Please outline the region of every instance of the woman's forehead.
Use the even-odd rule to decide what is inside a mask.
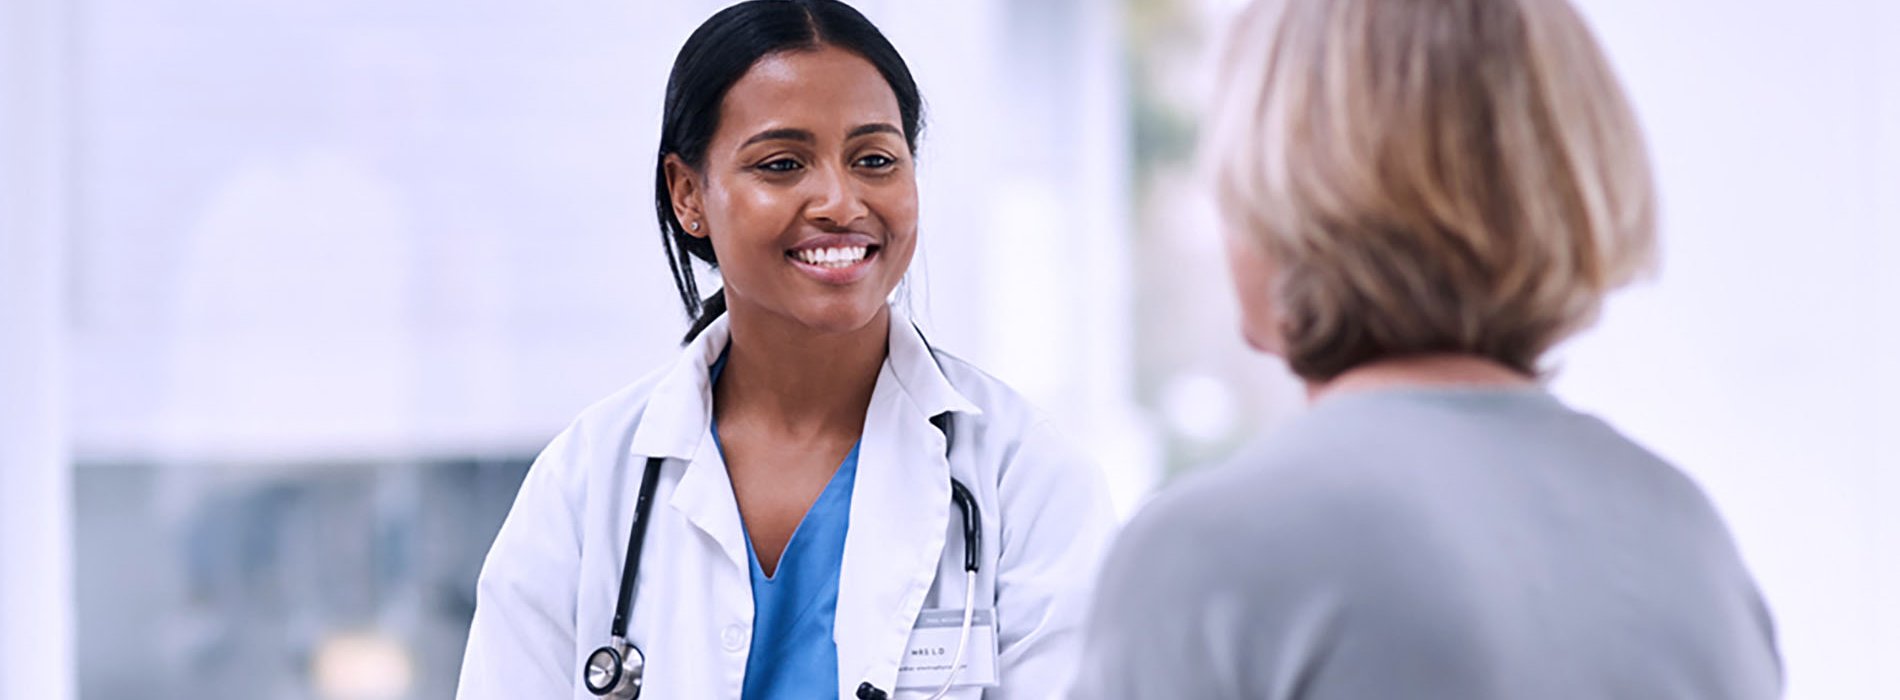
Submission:
[[[804,129],[822,137],[839,138],[856,127],[879,122],[900,125],[901,113],[895,94],[883,76],[871,62],[852,52],[827,46],[814,50],[788,51],[767,55],[751,67],[724,96],[721,113],[720,138],[744,139],[754,132],[771,129]]]

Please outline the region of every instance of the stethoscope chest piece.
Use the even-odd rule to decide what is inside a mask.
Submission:
[[[615,639],[613,644],[596,649],[588,658],[585,671],[585,685],[593,695],[614,700],[635,700],[640,696],[643,679],[645,659],[641,651],[620,639]]]

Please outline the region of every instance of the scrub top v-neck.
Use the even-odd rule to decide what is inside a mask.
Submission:
[[[854,446],[793,532],[771,577],[764,573],[748,533],[746,538],[754,609],[754,620],[742,691],[743,700],[800,700],[833,696],[837,691],[837,650],[833,636],[840,571],[861,442]],[[715,381],[726,360],[722,353],[712,370]],[[716,422],[711,431],[716,446],[719,442]]]

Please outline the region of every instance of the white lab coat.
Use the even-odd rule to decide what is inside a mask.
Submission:
[[[639,482],[648,456],[663,457],[628,634],[647,659],[643,700],[740,700],[754,613],[745,533],[728,473],[710,435],[711,395],[709,367],[727,343],[730,331],[722,318],[685,349],[679,361],[591,407],[551,443],[533,464],[484,564],[458,692],[459,700],[592,699],[579,678],[588,653],[607,642]],[[1064,694],[1079,660],[1081,625],[1093,576],[1114,522],[1101,475],[1014,391],[962,361],[940,352],[941,370],[909,320],[893,307],[887,359],[880,371],[866,416],[840,576],[835,624],[840,698],[854,698],[862,681],[891,692],[913,623],[922,609],[961,608],[964,596],[962,532],[948,488],[952,476],[971,488],[982,513],[977,605],[996,609],[1001,686],[953,690],[953,698],[1041,700]],[[946,462],[943,435],[928,419],[943,411],[954,412],[955,446]],[[892,698],[924,697],[915,691],[893,691]]]

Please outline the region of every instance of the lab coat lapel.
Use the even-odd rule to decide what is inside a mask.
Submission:
[[[945,542],[951,504],[943,437],[910,399],[887,362],[879,377],[866,418],[840,576],[834,637],[838,647],[840,697],[853,697],[859,683],[869,682],[890,692],[911,627],[933,582]]]
[[[722,456],[713,440],[702,440],[683,474],[669,501],[670,506],[679,511],[689,522],[712,538],[733,565],[742,568],[749,567],[743,524],[730,478]]]
[[[911,628],[933,583],[945,548],[951,505],[945,437],[929,419],[943,411],[974,415],[979,409],[949,384],[914,325],[893,307],[887,360],[881,370],[866,418],[840,580],[834,638],[838,648],[840,696],[854,697],[857,686],[864,681],[891,692]]]
[[[913,322],[893,305],[890,317],[891,323],[888,345],[888,365],[913,407],[928,417],[947,412],[964,415],[979,415],[983,412],[949,382],[926,340]]]
[[[629,449],[639,458],[654,456],[680,458],[688,463],[668,502],[692,524],[715,540],[730,561],[741,568],[748,567],[743,527],[722,455],[710,435],[712,396],[710,369],[728,343],[730,335],[728,319],[722,315],[683,350],[673,369],[655,386]]]
[[[631,453],[642,458],[655,456],[685,459],[693,459],[699,453],[700,443],[708,440],[712,409],[710,367],[727,345],[730,337],[728,321],[723,315],[684,348],[672,367],[655,385],[642,412],[629,448]]]

